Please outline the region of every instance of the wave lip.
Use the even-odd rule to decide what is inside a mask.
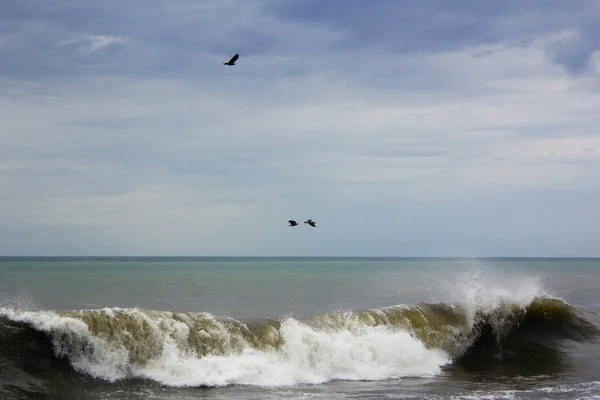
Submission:
[[[548,346],[564,340],[587,340],[598,337],[598,328],[587,321],[571,306],[561,300],[540,296],[525,304],[507,301],[499,302],[492,307],[475,307],[471,305],[432,303],[341,313],[330,313],[302,319],[243,321],[226,318],[218,318],[208,313],[176,313],[165,311],[115,308],[64,312],[26,312],[0,308],[0,347],[13,350],[4,353],[15,362],[32,362],[30,356],[34,348],[46,355],[46,362],[67,362],[75,370],[93,377],[112,381],[131,378],[143,378],[173,386],[220,386],[232,384],[275,386],[325,382],[336,379],[351,380],[378,380],[410,376],[431,376],[439,374],[444,365],[502,358],[538,346]]]

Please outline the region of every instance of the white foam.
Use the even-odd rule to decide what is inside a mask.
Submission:
[[[134,375],[151,379],[167,385],[182,386],[222,386],[230,384],[239,384],[269,386],[284,386],[302,383],[321,383],[335,379],[354,380],[376,380],[407,376],[431,376],[439,373],[441,366],[449,362],[448,356],[438,351],[429,350],[406,332],[393,332],[381,327],[361,327],[360,332],[319,332],[291,318],[282,323],[281,334],[285,344],[279,349],[259,351],[247,347],[240,355],[224,356],[210,356],[199,358],[182,355],[176,346],[165,346],[162,356],[136,371]]]
[[[551,396],[551,398],[565,398],[583,400],[583,399],[590,400],[600,398],[597,393],[600,388],[600,382],[596,381],[588,382],[568,384],[563,384],[526,390],[513,390],[487,391],[478,391],[466,394],[451,396],[449,397],[454,400],[485,400],[506,399],[525,398],[534,397],[538,398],[540,393]]]
[[[375,380],[411,376],[431,376],[439,374],[441,366],[451,361],[442,351],[426,349],[422,343],[406,332],[383,327],[368,327],[358,323],[349,330],[335,331],[319,331],[290,318],[283,322],[280,331],[284,344],[279,348],[257,350],[247,345],[241,352],[234,352],[230,355],[199,357],[186,346],[190,327],[186,323],[168,317],[169,313],[150,316],[137,310],[126,310],[132,315],[144,319],[155,338],[162,340],[162,351],[156,357],[141,365],[130,364],[125,346],[92,335],[85,323],[75,318],[62,317],[52,312],[19,312],[8,309],[0,309],[0,314],[14,320],[28,323],[36,329],[49,333],[57,355],[67,355],[75,368],[92,376],[110,381],[131,377],[147,378],[171,386],[222,386],[232,384],[271,386],[285,386],[303,383],[323,383],[334,379],[353,380]],[[223,327],[218,331],[226,342],[227,330]],[[91,345],[94,351],[86,351],[86,345]],[[101,310],[108,315],[110,310]]]
[[[586,382],[570,384],[563,384],[552,387],[547,387],[535,389],[536,392],[551,393],[558,393],[563,394],[577,392],[581,394],[592,394],[592,392],[598,392],[600,389],[600,381],[593,381],[589,382]]]
[[[51,339],[55,355],[59,357],[67,357],[73,367],[77,370],[98,378],[113,381],[125,376],[128,365],[128,354],[124,348],[112,345],[101,339],[95,337],[90,333],[87,325],[79,319],[64,317],[49,311],[18,311],[8,308],[0,308],[0,315],[17,322],[27,323],[37,330],[47,333]]]

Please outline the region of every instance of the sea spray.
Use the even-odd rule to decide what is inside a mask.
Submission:
[[[56,357],[66,357],[76,370],[110,381],[134,377],[146,377],[165,384],[184,385],[265,384],[271,385],[324,382],[333,379],[382,379],[391,377],[433,375],[450,359],[441,349],[428,349],[413,335],[406,330],[391,326],[368,326],[356,319],[345,324],[352,329],[319,329],[291,318],[280,322],[247,325],[235,320],[218,318],[206,313],[173,314],[169,312],[120,309],[85,310],[59,314],[51,312],[15,312],[3,308],[0,315],[13,321],[24,323],[49,335]]]
[[[217,356],[195,357],[183,356],[174,348],[162,358],[152,361],[135,372],[136,376],[149,378],[164,384],[180,386],[221,386],[231,384],[247,384],[267,386],[293,385],[300,383],[321,383],[335,379],[356,380],[376,380],[406,376],[431,376],[440,372],[440,367],[451,360],[440,350],[429,350],[407,332],[389,330],[382,326],[378,327],[363,326],[356,331],[319,331],[290,317],[281,324],[282,345],[278,348],[262,349],[246,348],[239,354]]]
[[[0,317],[4,317],[16,322],[25,323],[38,331],[46,333],[52,344],[53,352],[57,358],[67,358],[74,369],[80,372],[111,381],[127,376],[129,365],[129,355],[124,347],[104,340],[91,334],[87,325],[82,321],[76,318],[61,316],[55,312],[47,311],[30,312],[26,311],[17,311],[10,309],[0,308]]]
[[[336,379],[353,380],[376,380],[413,376],[430,376],[438,374],[444,365],[459,360],[467,353],[472,359],[488,353],[497,344],[508,344],[513,352],[528,348],[518,344],[523,340],[567,339],[582,340],[597,334],[597,330],[569,305],[558,299],[539,295],[526,304],[505,297],[493,303],[467,304],[426,303],[394,306],[379,309],[318,315],[301,319],[241,321],[218,317],[208,313],[175,313],[167,311],[113,308],[64,312],[27,312],[0,308],[0,329],[5,329],[4,340],[11,341],[13,329],[20,329],[35,341],[39,338],[31,333],[43,332],[56,358],[67,360],[74,369],[85,374],[110,381],[132,378],[145,378],[170,386],[217,386],[237,384],[278,386],[305,383],[320,383]],[[20,341],[18,346],[29,346],[27,342]],[[12,342],[2,344],[9,348]]]

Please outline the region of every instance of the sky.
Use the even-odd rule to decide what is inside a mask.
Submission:
[[[118,0],[88,1],[7,0],[0,3],[0,256],[472,256],[600,257],[600,1],[508,0],[497,2],[471,0],[394,1],[332,0]],[[237,51],[241,56],[234,67],[222,65]],[[302,223],[310,217],[317,222],[317,229]],[[289,218],[299,221],[299,227],[287,227]]]

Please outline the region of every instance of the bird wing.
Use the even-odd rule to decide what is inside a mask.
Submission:
[[[239,56],[239,54],[237,53],[230,59],[229,63],[234,63],[238,60]]]

